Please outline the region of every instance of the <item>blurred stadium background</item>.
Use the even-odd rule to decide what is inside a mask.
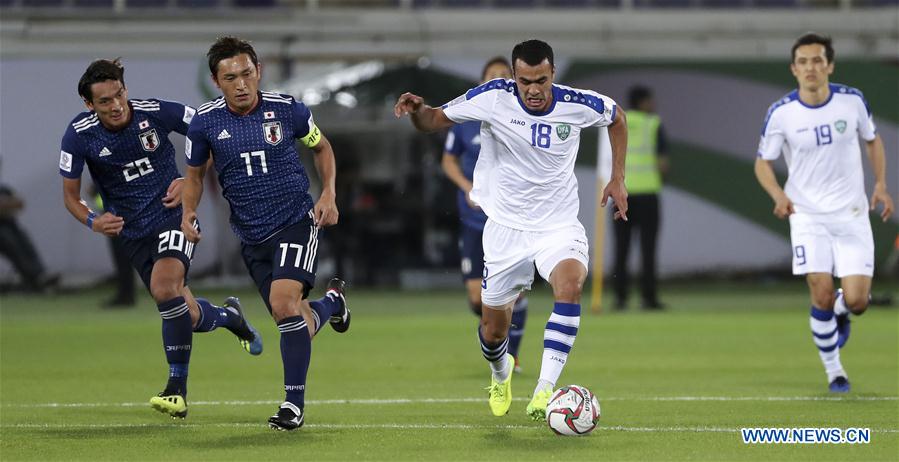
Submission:
[[[812,29],[835,37],[836,80],[864,90],[887,148],[890,193],[896,198],[899,184],[899,3],[895,0],[203,0],[0,0],[0,156],[0,180],[27,201],[19,220],[35,242],[49,271],[61,274],[63,286],[78,287],[97,283],[113,271],[105,241],[86,231],[64,210],[57,164],[60,138],[68,121],[83,108],[74,86],[90,59],[123,56],[131,98],[158,97],[198,105],[218,95],[209,78],[203,54],[216,36],[232,34],[252,40],[261,56],[265,89],[289,93],[309,104],[324,132],[331,138],[338,160],[340,226],[330,230],[321,250],[320,276],[340,273],[355,285],[418,287],[459,286],[456,213],[452,184],[443,177],[439,164],[443,135],[418,135],[406,120],[395,120],[389,111],[400,91],[416,91],[433,104],[445,103],[474,84],[485,58],[509,54],[513,44],[530,37],[542,38],[555,47],[558,83],[598,90],[625,105],[628,86],[639,83],[655,88],[660,113],[672,142],[672,172],[662,195],[663,218],[659,262],[663,278],[788,275],[789,266],[788,226],[771,216],[771,202],[755,182],[751,167],[766,106],[796,85],[788,69],[790,43],[800,34]],[[218,285],[248,283],[227,218],[227,206],[210,186],[200,210],[205,235],[191,272],[195,281]],[[592,237],[595,213],[596,134],[586,134],[578,160],[582,220]],[[897,211],[888,225],[875,224],[880,275],[884,275],[897,233]],[[7,262],[0,260],[0,281],[13,286],[17,278]]]

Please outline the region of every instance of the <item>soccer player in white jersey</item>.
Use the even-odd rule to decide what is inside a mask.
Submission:
[[[566,362],[577,333],[580,315],[580,298],[588,267],[588,244],[584,229],[577,217],[579,205],[574,167],[581,129],[593,126],[608,126],[613,153],[613,177],[603,192],[602,206],[612,197],[618,210],[615,218],[626,219],[627,196],[624,184],[624,166],[627,138],[625,114],[612,99],[589,90],[581,90],[553,84],[554,75],[553,52],[549,45],[539,40],[528,40],[515,46],[512,53],[513,80],[498,79],[487,82],[439,108],[430,107],[417,95],[404,93],[395,106],[396,117],[408,114],[417,129],[428,132],[448,128],[454,124],[473,120],[481,122],[481,149],[474,173],[473,188],[469,196],[488,216],[483,238],[485,268],[482,289],[483,308],[479,336],[482,351],[492,370],[491,385],[488,389],[490,409],[495,416],[505,415],[511,405],[512,357],[507,353],[512,307],[521,292],[529,289],[533,281],[535,268],[552,286],[555,305],[544,332],[544,347],[540,377],[526,411],[533,420],[543,420],[549,398]]]
[[[812,302],[810,320],[813,338],[824,366],[831,392],[843,393],[851,390],[847,374],[841,365],[839,352],[849,338],[849,314],[861,315],[866,310],[874,266],[874,244],[868,213],[882,203],[881,217],[885,222],[893,212],[893,202],[887,191],[884,147],[862,93],[857,89],[828,82],[834,68],[834,52],[830,38],[812,32],[799,37],[792,48],[791,70],[798,83],[798,88],[777,101],[769,108],[762,130],[755,171],[758,181],[775,202],[774,213],[779,219],[789,218],[793,251],[793,274],[806,276]],[[859,137],[863,140],[874,172],[875,184],[869,203],[865,193]],[[788,179],[784,188],[780,187],[771,164],[783,153],[788,167]],[[839,278],[841,289],[834,293],[833,275]]]

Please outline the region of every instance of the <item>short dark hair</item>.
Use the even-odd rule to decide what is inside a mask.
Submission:
[[[512,66],[514,66],[516,60],[520,59],[526,64],[532,66],[538,65],[547,59],[551,67],[554,67],[554,58],[553,51],[549,44],[540,40],[532,39],[517,44],[513,49],[511,59]]]
[[[105,59],[99,59],[92,62],[81,77],[78,83],[77,92],[87,102],[92,102],[92,92],[91,87],[93,84],[110,80],[121,82],[123,87],[125,86],[124,77],[124,68],[121,62],[121,58],[117,58],[113,60]]]
[[[800,46],[814,44],[818,44],[823,45],[825,49],[825,53],[828,64],[833,62],[835,53],[832,44],[832,37],[821,35],[813,32],[809,32],[797,38],[791,49],[791,63],[795,61],[796,55],[796,51]]]
[[[258,66],[258,59],[255,51],[251,44],[247,41],[236,37],[228,36],[218,38],[209,49],[207,54],[209,69],[213,76],[217,75],[217,68],[220,61],[237,56],[241,54],[247,54],[250,58],[254,66]]]
[[[630,88],[628,95],[629,100],[629,104],[631,108],[638,108],[639,106],[644,100],[652,98],[653,94],[651,90],[647,86],[637,85]]]
[[[482,69],[481,75],[482,81],[485,76],[488,69],[492,66],[498,64],[502,64],[507,68],[511,69],[509,62],[505,57],[501,56],[495,56],[486,62]]]

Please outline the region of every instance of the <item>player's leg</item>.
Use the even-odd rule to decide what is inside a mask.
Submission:
[[[531,245],[527,233],[502,226],[488,220],[483,234],[484,264],[481,299],[483,303],[482,320],[478,330],[478,336],[482,354],[491,367],[491,384],[488,388],[488,403],[494,415],[501,416],[507,413],[512,401],[511,384],[514,359],[508,352],[509,334],[514,303],[522,291],[529,289],[533,279],[533,261],[529,254]]]
[[[631,234],[633,225],[630,221],[618,220],[613,220],[612,225],[615,239],[614,270],[612,277],[616,300],[614,307],[621,310],[626,309],[629,292],[629,276],[627,266],[629,255]]]
[[[200,297],[194,297],[190,289],[184,285],[182,292],[190,307],[194,307],[198,315],[193,324],[193,331],[199,333],[211,332],[219,327],[224,327],[237,337],[242,348],[253,356],[262,354],[263,348],[262,337],[245,316],[238,298],[233,296],[226,298],[222,306],[215,305],[207,299]]]
[[[540,376],[526,411],[533,420],[539,420],[545,417],[546,404],[565,366],[578,332],[581,308],[580,303],[583,287],[587,274],[588,256],[589,250],[585,233],[582,225],[544,234],[539,245],[540,249],[537,253],[536,264],[541,275],[548,280],[553,289],[554,301],[553,311],[545,327],[544,336],[544,348]]]
[[[849,339],[851,322],[850,318],[864,313],[868,307],[874,266],[874,243],[869,218],[865,215],[861,215],[850,222],[830,225],[829,229],[834,236],[836,243],[834,247],[834,261],[835,273],[841,280],[841,289],[837,292],[834,308],[838,329],[839,338],[838,344],[841,349]]]
[[[521,373],[520,358],[519,351],[525,329],[528,310],[528,300],[525,293],[521,293],[516,300],[512,310],[512,314],[511,323],[509,331],[509,352],[513,357],[515,361],[514,370],[515,373]]]
[[[483,277],[484,260],[483,243],[483,231],[471,227],[463,224],[460,231],[460,239],[461,269],[463,280],[466,288],[468,304],[470,309],[478,318],[482,317],[481,285]]]

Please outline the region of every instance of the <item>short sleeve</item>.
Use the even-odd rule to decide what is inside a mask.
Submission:
[[[461,125],[454,125],[447,134],[444,150],[445,152],[458,157],[464,154],[463,139],[461,135]]]
[[[314,122],[314,117],[308,107],[302,102],[293,101],[293,120],[295,137],[306,147],[312,148],[319,144],[322,138],[322,134]]]
[[[64,177],[73,179],[80,178],[82,173],[85,161],[84,150],[77,134],[73,126],[69,125],[62,139],[59,163],[59,173]]]
[[[501,91],[506,91],[507,81],[500,79],[495,79],[472,89],[455,99],[441,106],[444,113],[452,122],[459,123],[469,121],[473,121],[490,122],[496,101],[497,96]]]
[[[606,127],[612,124],[615,120],[617,112],[617,103],[610,97],[588,90],[584,91],[584,95],[589,113],[587,120],[586,126]]]
[[[866,141],[870,142],[876,138],[877,132],[876,126],[874,122],[873,117],[862,94],[856,90],[858,93],[859,98],[856,99],[856,103],[858,116],[858,132],[860,137]]]
[[[209,156],[210,146],[206,136],[204,119],[201,117],[193,117],[189,125],[186,136],[185,145],[185,154],[187,158],[187,165],[197,167],[204,165],[208,160]]]
[[[767,160],[774,160],[780,157],[785,140],[784,134],[779,122],[779,118],[772,107],[767,115],[763,126],[757,154],[761,158]]]
[[[196,113],[196,109],[178,102],[159,100],[160,108],[159,115],[167,127],[171,130],[183,135],[187,134],[190,123]]]

